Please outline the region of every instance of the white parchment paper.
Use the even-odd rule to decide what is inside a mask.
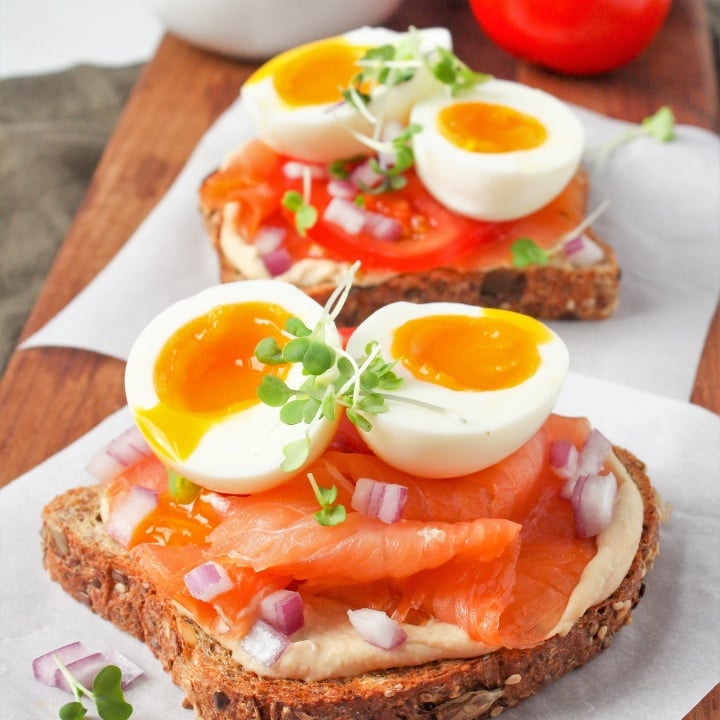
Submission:
[[[646,594],[633,614],[633,622],[622,630],[609,649],[579,671],[572,673],[505,715],[538,720],[618,720],[680,720],[720,679],[720,417],[696,406],[597,379],[570,374],[556,410],[571,415],[586,415],[614,442],[625,447],[647,462],[649,474],[664,500],[674,506],[670,521],[661,528],[661,553],[647,580]],[[65,595],[45,574],[41,562],[39,535],[41,507],[60,491],[92,481],[82,470],[92,453],[131,422],[127,408],[113,415],[87,435],[0,491],[0,682],[3,718],[10,720],[44,720],[56,716],[57,710],[69,697],[32,679],[31,658],[77,639],[93,650],[118,649],[143,667],[146,674],[126,694],[141,720],[192,719],[192,712],[181,709],[181,695],[146,648]]]
[[[717,303],[720,281],[720,141],[715,134],[685,124],[677,129],[677,140],[666,145],[645,137],[620,148],[601,169],[589,163],[592,190],[590,210],[609,197],[611,205],[593,227],[615,247],[623,271],[620,304],[616,315],[607,321],[551,323],[569,345],[573,370],[679,399],[688,399],[709,323]],[[217,262],[202,228],[197,208],[197,190],[203,178],[238,144],[253,134],[248,118],[238,99],[206,133],[172,187],[102,273],[61,312],[22,346],[78,346],[125,360],[134,339],[147,322],[170,303],[218,282]],[[588,148],[594,148],[624,131],[630,125],[576,107],[586,132]]]

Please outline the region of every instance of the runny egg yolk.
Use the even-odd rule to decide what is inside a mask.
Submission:
[[[415,378],[454,390],[487,391],[506,389],[518,385],[532,376],[540,364],[539,345],[552,339],[551,333],[546,327],[530,318],[518,314],[512,321],[496,317],[492,311],[486,310],[484,316],[446,315],[431,315],[412,319],[397,328],[394,332],[391,353]]]
[[[287,375],[289,365],[266,365],[255,359],[254,350],[261,338],[272,337],[280,343],[282,336],[281,332],[290,314],[279,305],[263,302],[246,302],[218,306],[180,327],[164,344],[155,362],[153,380],[159,403],[150,409],[136,409],[136,419],[159,450],[170,457],[184,460],[192,453],[207,430],[224,417],[249,408],[259,403],[257,389],[265,374],[270,373],[282,378]]]
[[[349,86],[352,79],[359,71],[358,61],[366,54],[366,47],[352,45],[340,38],[335,38],[301,46],[277,57],[266,64],[247,81],[249,85],[271,76],[278,96],[287,104],[293,106],[317,105],[337,102],[342,99],[340,90]]]
[[[443,137],[461,149],[472,153],[501,153],[534,149],[543,144],[547,138],[547,130],[536,118],[505,106],[476,101],[467,101],[445,106],[437,115],[437,127]]]

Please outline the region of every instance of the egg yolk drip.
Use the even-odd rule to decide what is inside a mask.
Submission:
[[[351,79],[359,72],[358,60],[364,56],[368,48],[351,45],[339,37],[327,40],[308,44],[286,52],[267,63],[248,79],[249,85],[271,76],[277,94],[287,105],[294,106],[317,105],[337,102],[342,99],[340,89],[349,86]]]
[[[461,149],[473,153],[501,153],[534,149],[543,144],[547,138],[547,130],[536,118],[508,107],[489,103],[468,101],[455,103],[445,107],[437,114],[437,127],[443,137]]]
[[[515,314],[511,320],[500,317],[487,309],[486,315],[478,317],[461,315],[434,315],[412,319],[397,328],[393,336],[391,353],[416,379],[460,391],[489,391],[506,389],[518,385],[532,376],[540,364],[539,345],[552,339],[551,333],[545,326],[525,316]]]
[[[282,378],[287,375],[289,365],[265,365],[256,359],[253,353],[258,342],[265,337],[272,337],[280,343],[283,329],[290,314],[279,305],[261,302],[246,302],[219,306],[179,328],[165,343],[154,364],[153,383],[159,402],[151,409],[134,409],[136,420],[157,450],[172,458],[184,460],[192,453],[205,433],[224,417],[259,404],[257,389],[265,374],[270,373]]]

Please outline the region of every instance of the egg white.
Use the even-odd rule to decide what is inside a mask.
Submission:
[[[367,146],[356,139],[350,131],[372,136],[374,128],[369,121],[348,104],[326,104],[290,106],[277,95],[271,74],[258,81],[251,76],[241,89],[241,97],[258,137],[279,153],[310,162],[328,162],[361,154],[371,154]],[[414,78],[386,92],[386,88],[378,88],[373,94],[369,109],[372,114],[382,116],[383,122],[392,121],[406,124],[413,104],[432,93],[438,85],[424,66],[418,69]],[[383,28],[362,27],[339,36],[353,46],[374,47],[396,43],[408,33],[400,33]],[[417,31],[421,39],[421,51],[426,52],[437,47],[451,49],[451,36],[445,28],[430,28]],[[269,62],[278,64],[281,55]],[[265,71],[263,66],[256,74],[262,76]]]
[[[322,420],[309,426],[303,423],[291,426],[280,422],[278,409],[260,403],[217,420],[201,439],[196,449],[184,460],[176,456],[139,418],[139,411],[155,407],[159,401],[153,381],[154,366],[160,352],[167,340],[181,327],[218,306],[246,302],[263,301],[279,305],[311,327],[315,326],[324,311],[322,307],[293,285],[274,280],[237,281],[212,287],[169,307],[149,323],[137,338],[130,352],[125,373],[125,387],[128,404],[140,429],[157,455],[169,468],[202,487],[225,493],[251,493],[264,490],[286,481],[302,468],[290,474],[280,468],[283,458],[282,448],[289,443],[302,438],[310,426],[310,449],[307,465],[319,456],[332,439],[337,423]],[[297,387],[305,380],[300,364],[294,364],[285,379],[289,386]],[[334,324],[327,323],[325,341],[338,348],[340,341]]]
[[[515,82],[493,79],[475,86],[455,98],[442,91],[417,103],[412,110],[410,120],[424,128],[414,137],[415,167],[424,185],[436,199],[457,213],[479,220],[502,221],[525,216],[543,207],[561,192],[577,170],[584,146],[584,132],[579,120],[566,104],[545,92]],[[457,146],[441,135],[437,127],[437,115],[447,105],[467,101],[477,101],[504,106],[534,117],[544,126],[548,134],[546,141],[536,148],[499,153],[469,152]]]
[[[438,478],[464,475],[492,465],[515,451],[539,429],[552,410],[568,369],[569,358],[566,346],[556,334],[548,329],[552,339],[538,346],[541,362],[537,370],[530,378],[511,388],[491,391],[457,391],[416,379],[399,361],[395,366],[395,373],[403,379],[402,386],[390,395],[430,404],[433,409],[391,399],[387,401],[388,412],[371,416],[372,430],[362,433],[366,443],[377,455],[396,468],[421,477]],[[390,352],[394,330],[411,319],[435,315],[461,315],[479,317],[496,311],[455,303],[437,303],[419,304],[399,302],[388,305],[374,313],[355,330],[348,343],[348,351],[354,355],[362,354],[365,345],[373,339],[383,347],[382,357],[387,361],[397,360]],[[501,310],[508,316],[516,314]]]

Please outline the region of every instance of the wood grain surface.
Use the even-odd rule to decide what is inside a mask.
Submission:
[[[203,133],[236,97],[240,86],[255,66],[203,52],[171,36],[165,36],[154,58],[144,69],[110,140],[85,197],[23,332],[23,338],[36,331],[92,280],[125,242],[169,187]],[[451,29],[457,54],[475,69],[542,88],[564,99],[617,118],[638,122],[664,104],[670,105],[679,121],[718,131],[718,89],[705,4],[700,0],[675,0],[666,25],[647,50],[626,67],[603,77],[578,79],[554,74],[517,61],[490,43],[478,29],[464,1],[406,0],[388,25],[400,29],[438,25]],[[91,352],[62,348],[38,348],[13,353],[0,384],[0,485],[7,483],[72,442],[124,404],[123,363]],[[690,401],[720,414],[720,312],[715,312]],[[720,685],[687,716],[687,720],[710,720],[720,717]]]

